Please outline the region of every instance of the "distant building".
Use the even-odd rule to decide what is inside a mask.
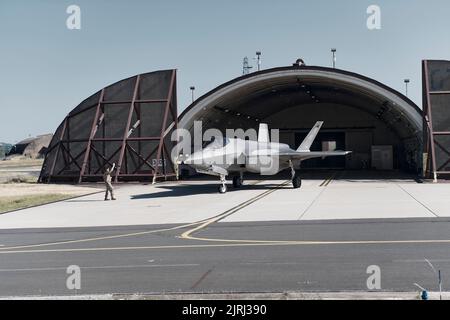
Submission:
[[[52,134],[43,134],[45,135],[40,135],[36,137],[27,138],[19,142],[13,146],[7,155],[9,156],[16,155],[21,155],[30,158],[43,158],[45,155],[48,147],[53,136]]]
[[[10,151],[12,147],[12,145],[10,144],[4,143],[0,143],[0,159],[4,158]]]

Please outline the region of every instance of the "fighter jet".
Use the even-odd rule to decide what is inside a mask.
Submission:
[[[322,158],[332,156],[343,156],[352,152],[350,151],[309,151],[314,140],[323,124],[323,121],[318,121],[314,126],[300,145],[296,150],[291,149],[288,144],[270,142],[268,124],[260,123],[258,134],[257,141],[237,138],[217,138],[207,145],[200,151],[195,152],[179,161],[182,164],[186,164],[194,168],[197,172],[219,177],[221,183],[218,188],[219,193],[226,193],[227,189],[226,180],[226,176],[233,175],[233,187],[238,188],[243,184],[243,176],[244,172],[258,173],[261,175],[274,175],[286,169],[290,169],[293,188],[301,188],[301,179],[298,173],[302,161],[313,158]]]

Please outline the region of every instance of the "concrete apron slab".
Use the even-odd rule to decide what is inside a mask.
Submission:
[[[447,185],[425,184],[418,184],[412,181],[356,181],[336,180],[325,186],[321,185],[320,181],[314,180],[304,181],[301,189],[288,189],[273,193],[253,204],[226,218],[222,222],[257,221],[302,220],[366,219],[389,218],[423,218],[446,217],[450,216],[450,195],[450,189]]]
[[[122,185],[116,189],[117,201],[103,201],[103,193],[41,206],[0,215],[0,229],[107,226],[165,224],[178,224],[194,222],[218,215],[251,199],[260,195],[282,183],[287,180],[246,181],[247,186],[235,191],[231,186],[226,194],[218,194],[216,180],[198,181],[193,180],[152,185]],[[226,218],[221,222],[303,220],[389,218],[417,218],[450,217],[450,186],[442,184],[418,184],[412,181],[365,180],[361,181],[335,180],[325,184],[320,180],[303,180],[302,188],[294,190],[290,184],[267,194],[250,203]]]

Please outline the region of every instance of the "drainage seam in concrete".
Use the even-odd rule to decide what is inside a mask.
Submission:
[[[326,189],[327,188],[323,188],[320,192],[308,206],[302,213],[298,219],[296,220],[301,220],[309,210],[316,202],[322,194]]]
[[[191,288],[191,290],[195,289],[209,274],[213,271],[214,267],[210,269],[203,274],[194,284]]]
[[[439,217],[439,215],[438,215],[423,203],[417,199],[410,193],[398,184],[396,183],[397,186],[407,194],[418,203],[422,206],[428,211],[436,217],[440,218]]]

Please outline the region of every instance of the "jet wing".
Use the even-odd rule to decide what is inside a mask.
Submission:
[[[226,175],[224,176],[228,175],[228,171],[227,170],[223,168],[218,166],[213,165],[209,167],[201,169],[202,168],[195,168],[195,170],[199,173],[215,176]]]
[[[333,156],[344,156],[351,153],[351,151],[294,151],[290,152],[283,152],[279,153],[279,157],[282,159],[283,158],[291,160],[304,160],[314,158],[319,158]]]

